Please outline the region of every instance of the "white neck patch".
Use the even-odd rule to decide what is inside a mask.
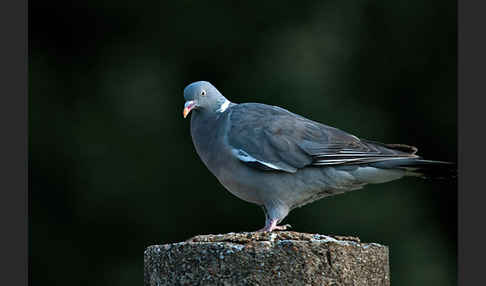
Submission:
[[[224,103],[221,105],[219,109],[217,109],[217,112],[221,112],[221,113],[223,112],[229,107],[230,101],[226,99]]]

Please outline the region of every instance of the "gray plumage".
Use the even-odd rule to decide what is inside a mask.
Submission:
[[[444,162],[423,160],[417,155],[415,147],[399,144],[383,144],[362,139],[335,128],[310,120],[279,107],[256,103],[233,104],[208,82],[200,81],[188,85],[184,90],[185,103],[184,118],[192,111],[191,126],[192,139],[198,155],[223,186],[239,198],[262,206],[265,212],[266,222],[263,231],[271,231],[275,229],[286,229],[287,226],[277,226],[291,210],[324,197],[362,188],[365,184],[389,182],[407,175],[424,177],[429,175],[434,177],[446,174],[453,168],[451,164]]]

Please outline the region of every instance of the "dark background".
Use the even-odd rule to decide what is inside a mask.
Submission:
[[[391,143],[403,143],[419,147],[419,154],[428,159],[456,161],[457,151],[456,88],[456,1],[339,1],[285,1],[233,3],[229,1],[176,1],[169,3],[154,1],[86,1],[81,5],[34,1],[29,2],[29,61],[30,253],[32,285],[139,285],[143,283],[143,250],[149,245],[181,241],[198,234],[252,231],[263,227],[264,217],[259,207],[237,199],[222,187],[197,157],[189,133],[189,120],[182,119],[183,89],[191,81],[208,80],[233,102],[261,102],[276,105],[364,138]],[[364,190],[325,199],[293,211],[285,221],[301,232],[360,236],[362,241],[389,245],[392,285],[456,285],[457,217],[456,182],[434,182],[408,178],[386,184],[366,186]]]

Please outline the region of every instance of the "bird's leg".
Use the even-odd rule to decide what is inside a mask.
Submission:
[[[264,210],[266,220],[265,225],[265,227],[257,231],[260,232],[270,232],[274,230],[286,230],[287,228],[291,228],[291,226],[292,225],[288,224],[281,226],[276,225],[284,218],[280,219],[274,218],[270,218],[266,208],[265,206],[262,206],[263,212]]]

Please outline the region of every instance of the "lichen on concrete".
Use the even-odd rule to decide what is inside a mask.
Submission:
[[[258,232],[242,233],[232,233],[216,235],[199,235],[182,242],[170,244],[149,246],[145,251],[144,263],[145,261],[144,281],[145,285],[337,285],[390,285],[388,247],[374,243],[363,243],[356,237],[332,236],[285,231],[266,233]]]

